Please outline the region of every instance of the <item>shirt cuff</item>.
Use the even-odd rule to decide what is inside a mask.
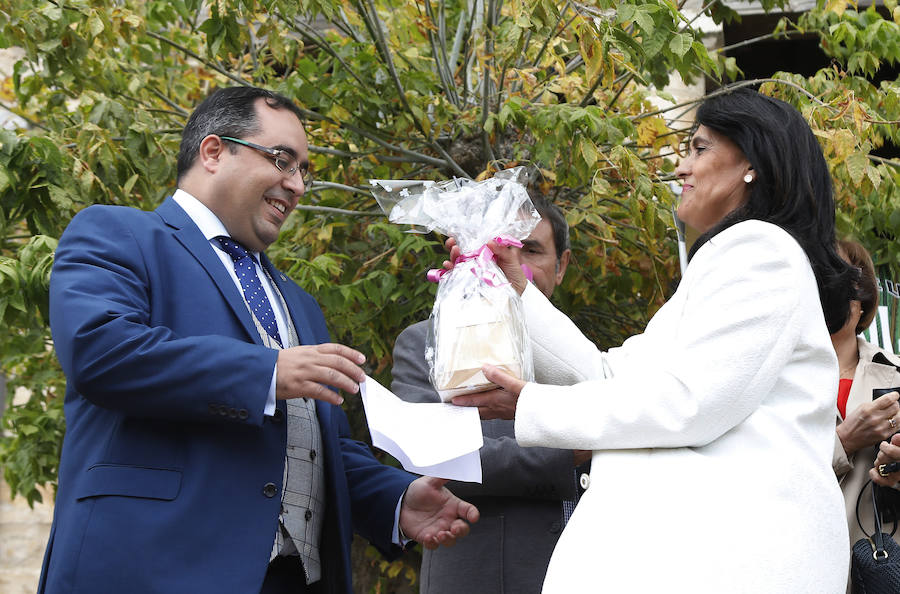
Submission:
[[[404,548],[413,540],[408,538],[407,538],[400,528],[400,523],[399,521],[402,504],[406,491],[404,491],[399,500],[395,509],[394,522],[392,533],[392,544]]]
[[[276,389],[277,367],[277,362],[273,371],[270,386],[267,397],[267,400],[264,411],[264,415],[269,416],[273,416],[276,408]]]

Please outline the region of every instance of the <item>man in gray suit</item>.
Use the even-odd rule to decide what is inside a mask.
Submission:
[[[420,576],[420,593],[425,594],[524,594],[540,592],[549,559],[577,495],[576,466],[589,461],[590,452],[539,448],[521,448],[516,444],[513,420],[481,421],[485,444],[481,450],[483,484],[452,482],[447,485],[455,494],[475,504],[481,512],[481,520],[472,527],[469,536],[452,548],[424,552]],[[570,256],[567,224],[560,210],[541,196],[529,191],[542,220],[524,243],[521,260],[532,269],[534,285],[549,297],[562,281]],[[428,368],[424,357],[428,320],[408,326],[397,338],[393,353],[392,392],[408,402],[436,402],[441,401],[428,379]]]

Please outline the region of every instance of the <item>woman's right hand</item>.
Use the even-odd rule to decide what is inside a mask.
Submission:
[[[522,269],[519,247],[498,245],[495,241],[490,241],[486,244],[494,254],[496,262],[514,289],[520,295],[524,292],[528,282]],[[445,247],[450,254],[449,259],[443,262],[443,268],[449,270],[454,267],[456,261],[462,253],[455,239],[451,237],[445,241]]]
[[[528,283],[522,268],[521,257],[521,248],[512,246],[499,245],[494,241],[490,241],[487,245],[493,252],[498,265],[503,272],[507,279],[518,294],[522,295]]]
[[[897,462],[900,462],[900,433],[892,437],[890,441],[883,441],[879,447],[879,451],[872,469],[869,470],[869,475],[873,482],[882,486],[889,487],[895,486],[900,479],[900,471],[889,473],[882,475],[879,471],[879,466]]]
[[[846,418],[837,428],[837,434],[846,453],[850,455],[863,448],[877,444],[890,438],[896,431],[900,430],[900,418],[898,418],[900,393],[893,391],[858,407],[848,414]]]
[[[443,263],[443,268],[449,270],[453,268],[457,259],[461,255],[461,251],[454,237],[449,237],[445,242],[445,248],[449,254],[449,260],[445,260]]]

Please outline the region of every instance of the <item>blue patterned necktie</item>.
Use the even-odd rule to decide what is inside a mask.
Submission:
[[[282,344],[272,306],[256,272],[254,259],[245,247],[227,236],[218,236],[214,238],[226,253],[232,258],[235,272],[242,288],[246,301],[255,317],[268,334],[272,338],[281,346]]]

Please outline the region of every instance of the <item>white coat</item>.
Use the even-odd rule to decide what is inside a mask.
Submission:
[[[814,275],[804,251],[788,233],[773,224],[748,220],[719,233],[696,252],[674,296],[653,317],[643,334],[630,338],[621,347],[602,354],[532,286],[523,293],[528,328],[534,345],[535,366],[573,387],[528,384],[521,393],[515,419],[516,438],[521,445],[594,450],[590,484],[553,553],[543,590],[547,594],[582,592],[625,593],[659,592],[701,594],[840,594],[846,585],[849,556],[843,498],[831,467],[838,366],[823,316]]]

